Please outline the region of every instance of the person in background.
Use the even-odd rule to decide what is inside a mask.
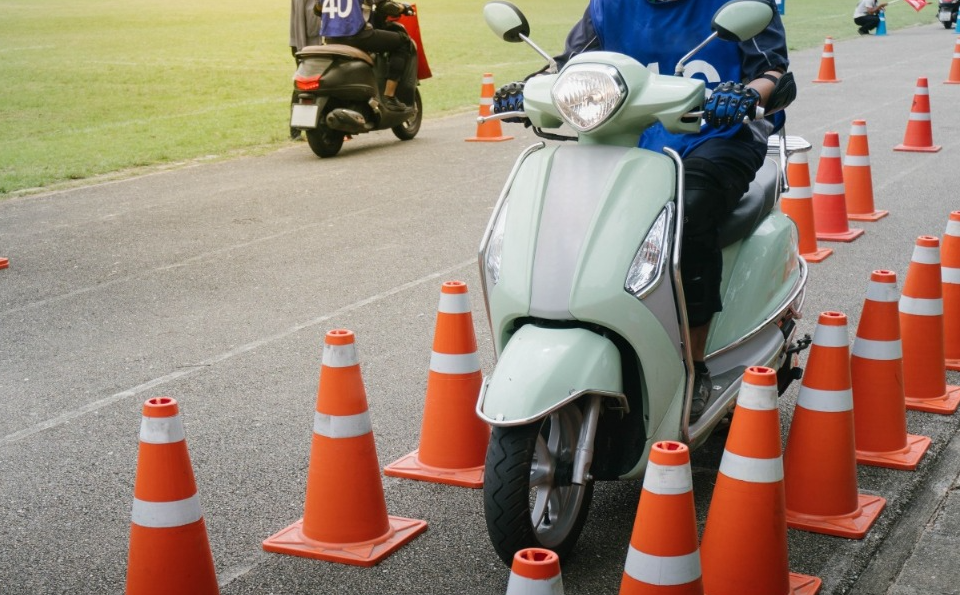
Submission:
[[[291,0],[290,21],[290,48],[293,56],[298,66],[297,52],[307,46],[320,44],[320,18],[314,13],[312,0]],[[301,136],[301,130],[294,128],[290,128],[290,136],[292,140],[299,140]],[[292,103],[297,102],[297,94],[295,90],[292,99]]]
[[[878,0],[860,0],[855,9],[853,15],[854,23],[859,26],[858,31],[860,35],[869,35],[871,31],[877,28],[880,22],[880,18],[879,13],[887,6],[887,2],[878,3]]]
[[[396,31],[387,31],[376,26],[379,21],[381,26],[387,17],[396,17],[410,10],[410,6],[389,0],[317,0],[314,6],[314,11],[322,16],[322,43],[347,45],[371,53],[389,52],[389,62],[383,100],[384,108],[395,111],[405,111],[408,107],[396,98],[395,94],[401,77],[408,61],[414,54],[414,45],[407,35]]]

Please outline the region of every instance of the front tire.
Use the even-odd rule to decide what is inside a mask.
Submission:
[[[583,417],[577,404],[569,404],[544,419],[526,426],[498,427],[493,429],[487,453],[483,488],[485,515],[489,536],[498,555],[507,566],[511,565],[515,553],[523,548],[536,547],[550,549],[563,559],[572,551],[586,520],[593,491],[593,482],[588,480],[584,486],[571,483],[574,457]]]
[[[326,158],[336,156],[342,147],[344,141],[345,133],[333,130],[323,125],[319,125],[314,129],[307,129],[306,133],[308,144],[315,155],[321,158]]]
[[[419,89],[414,89],[414,98],[416,113],[401,124],[391,129],[395,136],[402,141],[412,140],[418,133],[421,126],[423,114],[423,109],[421,97]]]

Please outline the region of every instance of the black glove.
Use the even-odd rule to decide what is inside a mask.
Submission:
[[[494,113],[498,113],[520,111],[524,111],[524,98],[523,96],[524,82],[514,82],[502,86],[495,92],[493,100],[493,109]],[[527,118],[505,118],[504,122],[521,123]]]
[[[402,14],[406,16],[416,16],[416,12],[413,6],[408,4],[403,4],[404,8]]]
[[[313,12],[315,16],[323,18],[323,8],[322,6],[323,0],[317,0],[314,4],[313,8]]]
[[[391,1],[387,1],[377,4],[377,8],[378,12],[382,11],[382,14],[386,16],[395,18],[400,16],[405,13],[406,5]]]
[[[760,94],[754,89],[738,83],[726,82],[717,86],[713,91],[704,108],[703,118],[708,125],[718,128],[741,123],[748,115],[751,119],[756,116],[756,110],[760,100]]]

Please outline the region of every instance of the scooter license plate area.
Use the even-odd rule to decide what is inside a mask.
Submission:
[[[944,9],[939,12],[938,19],[942,22],[947,22],[951,21],[952,17],[952,12],[948,9]]]
[[[319,106],[317,105],[294,104],[292,107],[291,121],[290,123],[291,127],[304,128],[315,128],[318,114]]]

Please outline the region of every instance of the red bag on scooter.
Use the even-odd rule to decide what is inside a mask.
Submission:
[[[411,15],[403,15],[391,20],[395,20],[404,26],[409,35],[417,45],[418,75],[418,80],[422,80],[433,77],[423,48],[417,14]],[[414,11],[416,14],[416,5],[412,4]]]

